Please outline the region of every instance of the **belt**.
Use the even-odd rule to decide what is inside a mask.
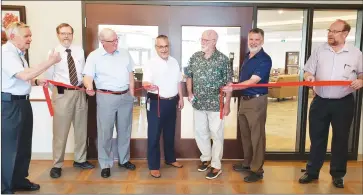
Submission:
[[[317,97],[323,100],[339,100],[351,97],[354,95],[351,93],[343,97],[339,98],[324,98],[316,94],[316,98]]]
[[[74,88],[69,88],[61,86],[57,86],[58,91],[65,90],[78,90]],[[82,88],[85,86],[82,84],[79,86],[76,87]]]
[[[245,96],[243,95],[240,97],[244,100],[248,100],[258,97],[266,95],[267,94],[256,94],[254,95]]]
[[[101,91],[111,93],[115,95],[119,95],[126,94],[129,90],[129,89],[122,91],[114,91],[102,89],[98,89]]]
[[[158,98],[158,95],[153,93],[149,93],[148,92],[147,97],[153,100],[157,100]],[[178,96],[179,95],[174,95],[176,96],[165,98],[167,97],[162,97],[160,96],[159,98],[163,100],[172,100],[177,98]]]
[[[29,95],[13,95],[9,93],[2,92],[1,95],[1,96],[2,101],[6,101],[21,100],[29,100]]]

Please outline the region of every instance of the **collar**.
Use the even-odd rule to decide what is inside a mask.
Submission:
[[[109,54],[104,48],[103,45],[101,48],[100,46],[101,54],[102,55],[104,55],[102,56]],[[120,52],[118,46],[117,49],[110,55],[117,54]]]
[[[263,55],[265,53],[263,47],[259,50],[261,51],[259,51],[252,57],[256,57],[257,58],[262,56],[260,55]],[[246,59],[249,59],[250,51],[246,54]]]
[[[346,42],[343,47],[340,51],[339,51],[335,53],[345,52],[349,52],[349,46]],[[328,43],[325,43],[324,45],[324,49],[331,50],[329,51],[335,52],[332,48]]]
[[[71,50],[73,54],[73,45],[71,44],[69,48],[64,47],[63,45],[59,44],[59,46],[58,46],[60,49],[60,51],[65,52],[66,52],[66,49],[71,49]]]
[[[24,52],[22,51],[14,45],[11,41],[7,41],[7,43],[6,43],[11,50],[16,51],[19,55],[20,56],[24,56],[25,54],[25,50]]]

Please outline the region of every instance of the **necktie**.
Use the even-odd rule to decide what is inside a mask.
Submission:
[[[73,86],[77,86],[78,84],[77,72],[76,70],[74,61],[71,55],[71,51],[70,49],[66,49],[67,54],[68,52],[67,58],[69,73],[70,82]]]

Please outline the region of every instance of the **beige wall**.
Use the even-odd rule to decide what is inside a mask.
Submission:
[[[26,17],[27,23],[30,27],[32,32],[32,42],[29,51],[30,66],[34,66],[42,62],[46,58],[47,52],[58,44],[58,41],[56,35],[56,26],[64,22],[68,23],[73,27],[75,32],[74,37],[74,43],[81,45],[82,43],[82,12],[81,1],[2,1],[2,5],[24,5],[26,8]],[[33,137],[33,145],[32,150],[33,154],[32,159],[52,159],[52,118],[49,113],[46,102],[32,102],[33,114],[34,114]],[[72,126],[70,133],[66,150],[67,153],[66,158],[71,160],[74,146],[73,128]],[[40,98],[45,98],[40,87],[33,87],[32,89],[31,98],[35,99]]]

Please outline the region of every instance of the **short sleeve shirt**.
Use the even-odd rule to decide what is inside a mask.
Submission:
[[[217,49],[208,60],[204,58],[204,53],[200,51],[193,54],[188,63],[188,66],[185,70],[185,74],[188,78],[192,78],[193,84],[193,91],[194,95],[197,99],[193,105],[194,108],[198,110],[218,112],[220,108],[219,98],[220,88],[226,85],[227,83],[232,82],[233,71],[230,65],[228,57],[219,51]]]

